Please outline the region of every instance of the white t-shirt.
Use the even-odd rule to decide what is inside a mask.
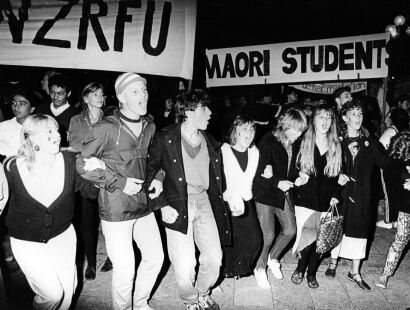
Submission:
[[[6,157],[16,155],[18,151],[20,144],[20,134],[22,126],[17,121],[16,117],[12,118],[12,119],[0,122],[0,154]]]

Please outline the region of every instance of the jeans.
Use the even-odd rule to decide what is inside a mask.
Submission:
[[[256,209],[263,235],[264,242],[261,254],[256,265],[256,269],[266,269],[268,257],[268,254],[271,259],[278,259],[283,251],[296,234],[296,224],[294,207],[285,200],[284,210],[278,208],[266,205],[256,202]],[[275,214],[281,226],[281,230],[273,245],[273,242],[275,238]]]
[[[197,199],[188,198],[188,226],[187,235],[167,228],[166,232],[169,258],[174,268],[178,290],[182,301],[186,304],[191,304],[195,302],[199,296],[207,295],[210,289],[215,283],[219,276],[222,259],[222,253],[218,231],[213,213],[208,197],[207,196]],[[195,276],[196,258],[195,253],[195,244],[199,250],[199,266],[197,278]]]
[[[160,235],[156,220],[154,214],[151,213],[146,216],[133,220],[118,222],[110,222],[102,220],[102,229],[105,237],[107,253],[113,264],[112,288],[113,310],[120,310],[139,309],[147,306],[147,302],[162,266],[164,257]],[[135,241],[141,253],[141,260],[135,281],[135,287],[132,308],[132,290],[135,273],[135,256],[133,246],[133,241]]]
[[[402,253],[402,252],[408,243],[410,239],[410,214],[403,212],[399,212],[397,223],[397,233],[396,231],[395,239],[392,243],[389,249],[384,268],[383,274],[386,276],[392,276],[396,268]]]
[[[34,242],[17,239],[11,237],[11,246],[15,257],[30,286],[35,294],[33,302],[33,308],[40,310],[52,310],[56,309],[63,310],[68,310],[71,304],[73,295],[77,284],[77,276],[75,260],[76,252],[76,234],[72,225],[66,231],[51,239],[46,243]]]

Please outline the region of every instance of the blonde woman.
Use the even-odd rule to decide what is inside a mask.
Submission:
[[[9,208],[6,219],[11,239],[11,245],[14,255],[35,295],[33,305],[34,309],[69,309],[77,282],[75,258],[76,254],[76,236],[72,223],[74,208],[74,192],[78,190],[88,197],[95,198],[98,190],[88,182],[84,182],[77,174],[75,168],[75,154],[68,152],[60,152],[60,137],[57,123],[52,117],[40,114],[36,114],[28,117],[22,126],[19,156],[6,159],[5,164],[5,172],[10,190]]]
[[[301,143],[297,145],[294,151],[298,152],[296,157],[296,164],[291,164],[290,173],[295,180],[294,197],[297,232],[296,241],[292,250],[299,256],[298,265],[291,278],[292,282],[296,284],[301,284],[307,269],[307,283],[310,288],[320,287],[315,276],[320,263],[321,256],[316,251],[316,241],[320,223],[320,219],[328,209],[330,205],[336,205],[340,200],[342,186],[338,182],[342,166],[342,149],[338,138],[336,126],[336,119],[334,111],[329,105],[321,105],[314,110],[307,130]]]

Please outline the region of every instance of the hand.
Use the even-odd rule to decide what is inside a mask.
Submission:
[[[266,165],[266,166],[264,170],[263,174],[261,174],[261,176],[268,179],[272,177],[273,175],[273,170],[272,165]]]
[[[149,191],[153,190],[154,188],[154,192],[153,193],[149,193],[149,197],[150,199],[154,199],[158,197],[161,193],[163,190],[163,184],[161,181],[154,179],[151,183],[150,188],[149,186]]]
[[[3,167],[0,163],[0,214],[1,214],[5,207],[8,199],[8,185],[6,177],[4,173]]]
[[[176,209],[175,209],[170,206],[166,206],[162,208],[161,207],[161,211],[162,219],[165,223],[170,224],[174,223],[178,217],[179,215]]]
[[[136,195],[141,191],[144,181],[139,179],[133,178],[127,178],[126,184],[123,190],[124,193],[131,196],[134,195]]]
[[[281,182],[280,180],[277,187],[284,192],[287,192],[289,189],[294,187],[294,183],[291,182],[287,180],[282,180]]]
[[[340,174],[338,180],[338,184],[342,185],[343,186],[347,184],[348,181],[349,183],[349,179],[350,180],[348,176],[344,174]]]
[[[106,168],[105,162],[95,157],[92,157],[88,158],[84,158],[84,168],[82,168],[86,171],[91,171],[96,169],[100,169],[105,170]]]
[[[410,191],[410,179],[407,179],[404,184],[403,186],[405,189]]]
[[[230,206],[232,216],[236,216],[235,217],[243,215],[245,210],[244,211],[244,206],[242,207],[235,207],[233,208]]]
[[[338,204],[339,202],[339,200],[333,197],[332,197],[330,201],[330,206],[334,206]]]
[[[308,182],[309,178],[309,175],[307,173],[300,171],[299,173],[299,177],[295,180],[294,185],[299,187],[300,186],[304,185]]]

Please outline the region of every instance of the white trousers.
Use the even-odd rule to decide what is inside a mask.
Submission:
[[[51,239],[46,243],[33,242],[10,238],[12,251],[22,271],[25,275],[30,286],[35,294],[33,305],[34,309],[49,310],[57,309],[62,310],[69,309],[77,283],[77,277],[75,261],[76,251],[76,235],[72,224],[68,229],[59,235]]]
[[[161,239],[157,223],[154,214],[152,213],[139,219],[119,222],[111,222],[102,220],[102,228],[105,238],[107,253],[113,264],[112,290],[113,306],[113,310],[120,310],[139,309],[147,306],[147,302],[162,266],[164,257]],[[133,281],[135,274],[135,256],[133,246],[133,240],[135,241],[141,253],[141,260],[135,281],[135,288],[132,307],[132,293]]]

